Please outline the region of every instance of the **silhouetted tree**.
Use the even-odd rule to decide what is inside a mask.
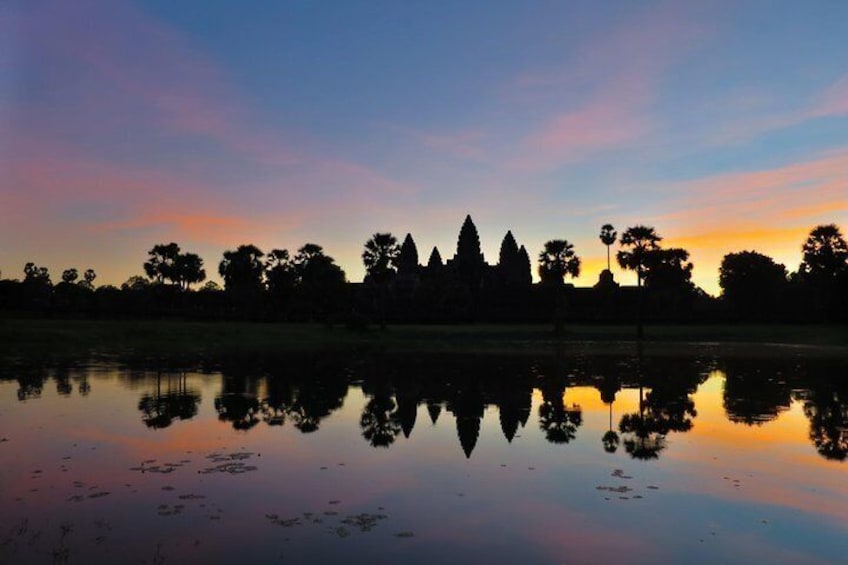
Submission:
[[[25,283],[34,283],[49,286],[52,284],[49,273],[49,270],[45,267],[38,267],[34,262],[27,262],[24,268],[25,279],[24,280]]]
[[[819,225],[811,231],[803,246],[803,259],[799,271],[803,277],[823,279],[834,278],[848,270],[848,245],[836,224]]]
[[[648,256],[650,252],[659,248],[659,242],[663,239],[655,232],[654,228],[641,225],[637,225],[629,228],[623,233],[620,239],[621,246],[625,248],[617,252],[617,261],[622,268],[635,271],[637,275],[638,297],[638,309],[637,334],[640,340],[643,336],[643,297],[642,288],[646,270],[649,260]]]
[[[172,242],[168,244],[158,244],[148,251],[149,259],[143,265],[145,272],[149,278],[160,284],[168,280],[176,282],[175,275],[175,267],[180,248],[176,243]]]
[[[565,276],[578,277],[580,272],[580,259],[574,252],[574,246],[566,240],[551,240],[546,242],[542,251],[539,256],[539,267],[538,272],[543,283],[562,286]]]
[[[545,243],[544,248],[539,256],[539,266],[538,270],[542,284],[550,286],[553,297],[554,329],[558,336],[562,331],[564,322],[565,300],[562,289],[565,276],[578,277],[580,272],[580,260],[574,252],[573,245],[566,240],[551,240]]]
[[[637,286],[642,287],[649,260],[650,252],[659,248],[659,243],[662,239],[652,227],[639,225],[628,228],[622,235],[620,241],[623,249],[617,253],[617,259],[620,266],[625,269],[635,271],[637,275]]]
[[[177,255],[173,268],[173,280],[184,290],[188,290],[192,284],[202,283],[206,278],[206,273],[203,267],[203,261],[197,254],[191,253],[183,253]]]
[[[372,281],[378,284],[386,284],[396,272],[396,264],[400,250],[395,237],[390,233],[375,233],[365,244],[365,248],[362,254],[362,259],[367,272]]]
[[[92,269],[86,269],[83,275],[83,280],[79,284],[85,288],[91,290],[95,289],[93,283],[97,276],[95,271]]]
[[[848,320],[848,246],[839,229],[835,224],[819,225],[811,231],[803,246],[803,260],[799,268],[797,280],[805,300],[804,308],[808,317],[812,317],[829,321]]]
[[[62,281],[66,283],[72,284],[76,282],[79,277],[79,274],[77,268],[70,268],[63,271],[62,276]]]
[[[688,261],[689,253],[683,248],[673,248],[665,249],[659,248],[650,250],[645,254],[644,271],[644,281],[647,288],[657,290],[677,290],[690,291],[694,288],[691,282],[691,276],[693,265]]]
[[[599,236],[601,241],[607,248],[607,270],[611,272],[610,259],[610,246],[615,244],[617,240],[617,233],[615,230],[613,225],[609,224],[605,224],[601,227],[601,231]]]
[[[288,251],[284,249],[273,249],[267,256],[265,264],[265,277],[270,295],[279,308],[286,304],[293,293],[298,281],[298,276]]]
[[[264,253],[254,245],[241,245],[234,251],[225,251],[222,260],[219,265],[219,273],[224,280],[225,289],[229,292],[244,294],[258,293],[262,289],[264,268],[262,260]]]
[[[725,255],[720,266],[719,277],[719,284],[722,290],[722,298],[742,317],[748,319],[768,319],[778,306],[778,301],[787,284],[787,275],[786,268],[769,257],[753,251],[743,251]]]
[[[385,313],[387,297],[388,285],[396,274],[396,264],[400,250],[395,237],[390,233],[375,233],[365,244],[362,259],[367,272],[365,283],[373,288],[378,310],[381,328],[385,328]]]
[[[335,264],[334,259],[324,254],[322,246],[312,243],[307,243],[299,249],[293,260],[294,268],[298,279],[300,296],[312,315],[326,322],[330,321],[331,311],[335,309],[340,295],[344,288],[345,280],[345,273],[339,266]]]
[[[140,291],[145,289],[149,287],[150,283],[147,279],[139,275],[135,275],[128,278],[121,286],[121,290],[128,291]]]

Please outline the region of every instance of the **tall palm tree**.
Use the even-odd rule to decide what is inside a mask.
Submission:
[[[601,241],[607,248],[607,270],[611,272],[610,263],[610,246],[614,244],[617,240],[617,233],[613,225],[609,224],[605,224],[601,227],[601,231],[599,236]]]
[[[380,321],[381,328],[385,328],[386,324],[385,319],[385,296],[388,284],[397,271],[397,265],[400,249],[396,238],[390,233],[375,233],[365,244],[362,259],[370,281],[376,288],[379,305]]]
[[[643,336],[643,322],[642,318],[643,302],[643,282],[651,253],[659,249],[659,243],[662,239],[652,227],[639,225],[628,228],[622,235],[620,241],[623,249],[617,253],[617,261],[622,268],[635,271],[637,275],[638,299],[637,314],[638,318],[637,335],[640,340]]]
[[[365,244],[362,259],[369,276],[378,284],[384,282],[396,272],[396,264],[400,249],[396,238],[390,233],[375,233]]]
[[[565,307],[562,289],[565,276],[578,277],[580,272],[580,258],[575,254],[573,245],[566,240],[551,240],[546,242],[542,251],[539,256],[539,266],[538,270],[542,283],[551,287],[554,298],[554,330],[557,335],[561,334],[564,324],[563,320]]]

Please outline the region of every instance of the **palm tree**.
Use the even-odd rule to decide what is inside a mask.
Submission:
[[[625,248],[617,253],[617,261],[622,268],[635,271],[637,275],[638,299],[638,315],[637,335],[640,340],[643,336],[642,306],[643,298],[642,286],[646,271],[646,266],[650,259],[650,254],[659,248],[659,243],[662,239],[652,227],[638,225],[629,228],[623,233],[620,240],[621,246]]]
[[[386,287],[395,274],[400,250],[397,240],[392,234],[388,233],[375,233],[365,244],[362,259],[368,275],[368,279],[376,287],[379,305],[380,319],[381,328],[385,329],[385,299]]]
[[[564,276],[578,277],[580,272],[580,258],[575,254],[573,245],[566,240],[551,240],[545,243],[544,248],[539,256],[539,267],[538,272],[543,283],[548,283],[562,286],[564,281]]]
[[[546,242],[542,251],[539,256],[539,266],[538,270],[542,283],[551,287],[554,295],[554,328],[557,335],[561,334],[563,327],[564,298],[561,294],[565,276],[578,277],[580,272],[580,258],[575,254],[573,245],[566,240],[551,240]]]
[[[599,236],[601,241],[607,248],[607,270],[611,272],[610,263],[610,246],[616,243],[617,237],[617,233],[615,230],[613,225],[609,224],[605,224],[601,227],[601,231]]]
[[[396,263],[400,250],[396,238],[390,233],[375,233],[365,244],[365,248],[362,254],[362,259],[369,276],[378,284],[385,282],[396,272]]]

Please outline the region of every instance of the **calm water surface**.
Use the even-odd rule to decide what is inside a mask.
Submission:
[[[0,563],[332,562],[488,563],[635,562],[847,562],[848,554],[848,363],[777,350],[755,359],[708,354],[654,358],[639,355],[463,356],[372,356],[358,358],[311,354],[262,359],[231,357],[200,362],[107,360],[61,363],[30,358],[4,362],[0,382]]]

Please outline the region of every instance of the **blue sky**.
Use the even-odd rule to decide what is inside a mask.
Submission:
[[[249,241],[266,250],[318,243],[343,266],[351,280],[362,280],[361,245],[375,231],[412,232],[424,258],[435,244],[446,258],[453,254],[459,226],[467,212],[476,220],[486,257],[493,262],[507,228],[535,256],[547,239],[568,238],[585,262],[579,284],[594,284],[606,254],[597,237],[600,225],[611,221],[620,231],[639,222],[654,226],[669,244],[690,250],[697,284],[715,294],[720,257],[729,252],[755,248],[796,269],[804,236],[817,223],[837,223],[845,229],[848,210],[848,9],[846,2],[539,2],[378,2],[78,1],[13,0],[0,7],[0,236],[0,265],[4,276],[17,276],[30,259],[51,268],[55,279],[65,267],[95,268],[102,283],[118,284],[138,272],[151,245],[172,240],[201,255],[212,274],[223,251]],[[632,282],[630,273],[616,273],[624,283]]]

